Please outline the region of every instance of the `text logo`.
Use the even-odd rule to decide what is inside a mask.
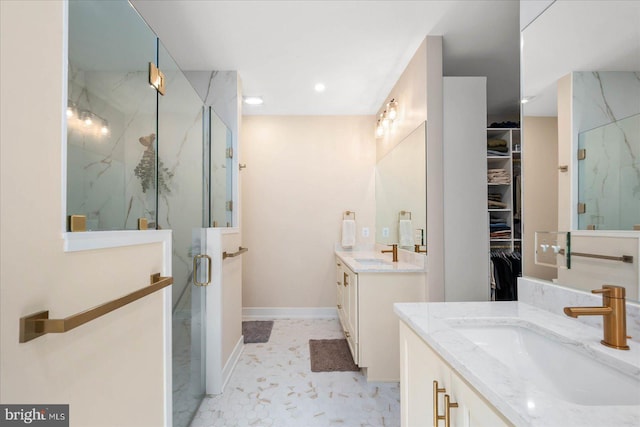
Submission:
[[[29,404],[21,405],[14,404],[12,405],[0,405],[0,427],[28,426],[43,427],[69,427],[69,405],[33,405]]]

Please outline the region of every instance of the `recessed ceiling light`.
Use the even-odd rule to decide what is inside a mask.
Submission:
[[[263,101],[262,97],[256,96],[245,96],[244,99],[245,104],[252,105],[259,105],[263,104],[264,101]]]
[[[322,83],[316,83],[314,89],[318,92],[324,92],[326,88],[326,86]]]

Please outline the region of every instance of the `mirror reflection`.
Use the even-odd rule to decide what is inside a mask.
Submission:
[[[638,257],[639,232],[633,230],[640,222],[640,44],[640,3],[617,1],[546,1],[547,8],[530,22],[522,22],[522,99],[525,199],[524,275],[550,280],[554,279],[560,284],[583,289],[593,289],[610,282],[626,286],[631,297],[637,300],[640,283]],[[561,250],[555,267],[536,263],[534,257],[539,252],[533,234],[537,231],[571,231],[571,251],[588,256],[572,256],[569,269]],[[625,255],[632,256],[634,260],[631,264],[614,260]]]
[[[377,163],[375,188],[376,196],[376,241],[381,244],[396,244],[405,249],[414,250],[415,245],[426,245],[426,122],[423,122],[385,156]]]

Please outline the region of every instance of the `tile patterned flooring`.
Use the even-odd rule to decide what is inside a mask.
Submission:
[[[355,427],[400,427],[400,392],[398,383],[368,383],[361,372],[311,372],[310,367],[308,339],[343,338],[338,319],[293,319],[289,320],[276,320],[269,342],[264,344],[246,344],[233,374],[222,395],[205,397],[190,427],[239,426],[266,427],[327,427],[332,426]]]

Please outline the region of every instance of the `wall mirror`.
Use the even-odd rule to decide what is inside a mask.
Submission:
[[[538,10],[521,24],[522,62],[522,108],[525,192],[538,193],[536,207],[525,207],[526,246],[533,250],[533,231],[577,231],[576,235],[594,233],[586,230],[624,230],[632,234],[633,224],[640,224],[640,2],[624,1],[557,1],[537,2]],[[548,150],[547,161],[557,162],[544,169],[527,169],[527,162],[541,161],[543,150]],[[529,270],[527,274],[544,279],[551,278],[549,271],[539,270],[534,274]],[[525,258],[525,265],[533,263],[533,257]],[[555,145],[549,145],[549,139],[556,139]],[[560,283],[571,287],[576,284]]]
[[[426,245],[426,122],[423,122],[377,163],[376,171],[375,189],[376,199],[376,241],[381,244],[398,244],[403,248],[413,250],[415,244]],[[411,228],[411,239],[407,239],[407,231],[401,236],[399,232],[401,227]]]

